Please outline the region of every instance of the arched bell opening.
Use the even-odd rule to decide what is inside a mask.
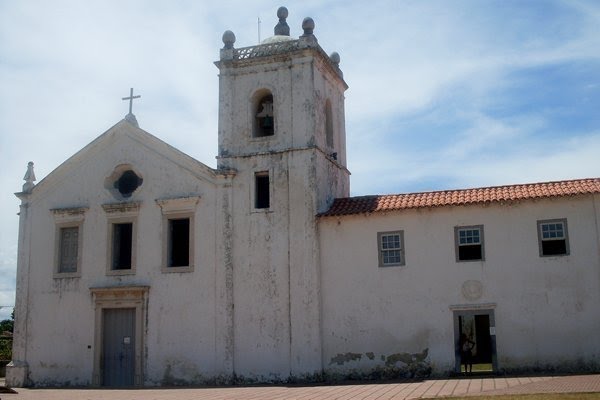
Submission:
[[[262,137],[273,136],[275,131],[275,115],[273,95],[269,90],[264,89],[257,92],[253,97],[254,98],[253,105],[253,137]]]

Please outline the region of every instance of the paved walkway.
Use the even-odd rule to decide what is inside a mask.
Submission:
[[[281,399],[310,400],[392,400],[399,400],[482,394],[489,395],[512,394],[547,393],[600,392],[600,374],[590,375],[531,377],[451,379],[427,380],[415,382],[334,385],[312,386],[266,386],[244,387],[208,388],[138,389],[125,390],[99,389],[17,389],[17,394],[0,393],[0,398],[4,400],[121,400],[233,400],[277,400]]]

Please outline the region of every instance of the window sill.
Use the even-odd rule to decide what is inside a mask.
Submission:
[[[401,267],[406,267],[406,264],[388,264],[384,265],[379,265],[378,268],[384,268],[382,269],[389,268],[396,268],[398,267],[403,268]]]
[[[275,211],[270,208],[255,208],[253,209],[252,209],[251,213],[260,214],[272,213]]]
[[[249,140],[250,142],[254,142],[267,141],[274,138],[275,137],[275,133],[271,135],[255,136],[251,136]]]
[[[65,272],[63,273],[54,273],[53,275],[53,279],[73,278],[79,278],[81,277],[81,273],[79,272]]]
[[[161,272],[166,273],[189,273],[194,271],[194,267],[192,264],[191,266],[171,267],[161,267]]]
[[[106,275],[107,274],[109,276],[114,276],[131,275],[135,275],[135,269],[131,268],[133,269],[127,269],[111,270],[107,271]]]

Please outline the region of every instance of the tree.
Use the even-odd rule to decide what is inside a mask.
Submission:
[[[14,326],[14,308],[11,314],[11,319],[7,319],[0,322],[0,360],[12,360],[12,337]]]

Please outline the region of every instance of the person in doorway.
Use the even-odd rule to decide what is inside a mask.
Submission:
[[[465,374],[472,373],[472,357],[473,359],[472,351],[475,345],[475,343],[471,340],[469,338],[464,332],[460,339],[460,352],[461,362],[464,366],[464,370]]]

